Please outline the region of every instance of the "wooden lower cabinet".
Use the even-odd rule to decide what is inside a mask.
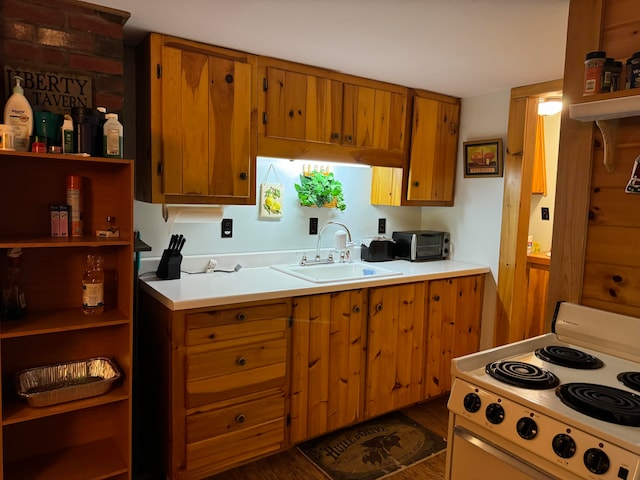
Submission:
[[[530,338],[544,333],[545,329],[545,315],[548,296],[548,292],[550,269],[550,258],[543,253],[536,253],[527,256],[527,304],[524,331],[524,338]]]
[[[291,368],[290,442],[294,443],[362,420],[361,398],[363,374],[363,353],[366,331],[366,319],[367,289],[360,289],[333,293],[296,297],[293,302],[293,314]]]
[[[291,299],[286,299],[184,311],[171,311],[154,300],[143,291],[141,295],[141,340],[143,344],[141,354],[144,415],[143,426],[154,443],[150,446],[145,467],[152,475],[164,475],[173,479],[200,479],[283,448],[286,443],[287,368]],[[154,471],[153,463],[163,458],[162,471]]]
[[[416,282],[402,285],[372,288],[369,293],[369,315],[366,360],[365,417],[373,417],[421,401],[423,392],[422,381],[424,372],[425,334],[427,320],[425,314],[425,294],[428,282]]]
[[[142,290],[140,297],[141,381],[144,438],[149,438],[146,469],[154,478],[201,479],[337,429],[446,393],[450,388],[450,358],[478,350],[484,279],[484,274],[344,291],[186,311],[171,311]]]
[[[477,351],[479,347],[481,321],[484,290],[484,275],[474,275],[447,279],[429,281],[427,304],[428,313],[427,348],[424,394],[425,399],[432,398],[451,390],[451,374],[450,369],[451,359],[460,356]]]

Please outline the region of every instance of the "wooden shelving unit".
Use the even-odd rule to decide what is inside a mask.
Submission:
[[[0,197],[4,205],[0,233],[0,284],[6,283],[7,249],[22,248],[19,282],[27,298],[27,315],[22,320],[0,320],[0,365],[2,425],[0,436],[1,459],[0,480],[43,478],[54,480],[86,479],[131,479],[131,408],[133,281],[133,164],[132,160],[0,151]],[[23,369],[95,357],[110,357],[124,374],[107,394],[45,407],[32,407],[16,394],[15,375]],[[71,174],[83,176],[84,237],[54,238],[50,236],[49,204],[66,203],[66,177]],[[85,255],[97,251],[103,256],[105,267],[105,313],[87,317],[81,313],[81,281]],[[96,238],[92,232],[101,227],[107,215],[115,216],[121,231],[119,239]]]

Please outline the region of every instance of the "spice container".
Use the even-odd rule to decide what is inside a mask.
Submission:
[[[631,75],[629,80],[630,84],[629,88],[640,88],[640,50],[632,55],[630,64],[626,67],[631,70]],[[629,75],[629,72],[626,73]]]
[[[602,74],[604,65],[606,58],[606,52],[602,51],[594,51],[586,54],[585,63],[584,85],[583,94],[586,95],[592,95],[601,91]]]

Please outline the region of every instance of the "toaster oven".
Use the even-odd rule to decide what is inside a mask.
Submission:
[[[394,241],[394,257],[398,259],[403,259],[413,261],[417,261],[440,260],[448,258],[450,251],[450,236],[448,232],[429,230],[418,230],[416,231],[393,231],[392,238]]]

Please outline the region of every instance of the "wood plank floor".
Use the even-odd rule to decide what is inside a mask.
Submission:
[[[219,474],[208,479],[212,480],[328,480],[321,472],[294,447],[284,452],[270,456]],[[402,410],[407,415],[434,432],[446,438],[447,433],[448,411],[446,407],[447,396],[428,401],[423,404]],[[446,452],[443,452],[398,473],[393,476],[393,480],[443,480],[444,476]]]

